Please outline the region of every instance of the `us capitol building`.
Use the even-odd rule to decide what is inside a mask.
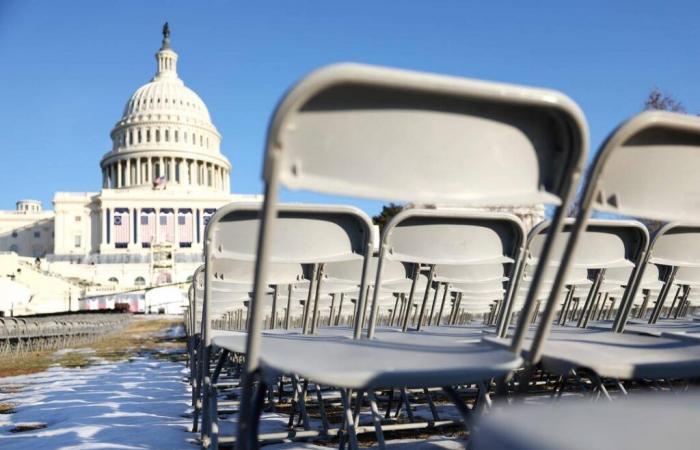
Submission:
[[[98,297],[107,293],[186,281],[202,261],[204,229],[209,219],[220,206],[233,201],[259,201],[261,197],[230,194],[230,163],[220,150],[221,138],[202,99],[179,78],[177,71],[178,54],[170,47],[170,30],[165,24],[162,45],[156,54],[157,70],[151,81],[137,89],[127,101],[122,116],[111,131],[112,148],[101,158],[102,188],[99,192],[56,192],[53,199],[54,211],[44,211],[40,202],[32,200],[19,200],[14,211],[0,211],[0,251],[4,256],[17,254],[19,273],[33,271],[82,287],[80,293],[67,286],[69,296]],[[16,278],[14,272],[0,274]]]

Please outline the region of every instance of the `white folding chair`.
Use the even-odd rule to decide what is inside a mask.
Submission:
[[[551,203],[558,205],[552,229],[559,231],[563,212],[572,198],[587,148],[587,131],[583,115],[572,101],[558,92],[356,65],[340,65],[319,70],[298,83],[279,105],[269,128],[264,168],[265,196],[257,250],[255,288],[242,384],[241,409],[237,445],[244,450],[257,446],[252,383],[265,362],[261,357],[260,297],[268,282],[267,268],[275,243],[281,237],[275,235],[278,190],[281,186],[339,195],[429,203],[497,204],[501,205]],[[518,349],[502,354],[484,346],[470,371],[458,373],[462,380],[478,378],[495,368],[497,373],[505,373],[519,364]],[[347,340],[348,357],[345,361],[320,361],[314,370],[328,375],[328,380],[319,380],[334,385],[346,385],[342,363],[353,360],[351,352],[362,352],[360,344]],[[288,360],[275,360],[276,368],[289,372],[302,373],[309,368],[290,354]],[[435,383],[452,382],[455,372],[446,367]],[[420,385],[436,372],[415,373],[410,381]],[[383,381],[363,379],[360,384],[367,386]],[[535,298],[540,275],[536,272],[534,286]],[[544,252],[545,259],[549,258],[550,239]],[[365,309],[361,300],[357,310]],[[351,415],[346,423],[352,428]]]
[[[574,258],[579,238],[585,229],[592,210],[669,221],[691,221],[700,219],[700,204],[696,201],[700,187],[693,179],[700,166],[700,118],[664,112],[645,112],[629,120],[612,133],[598,153],[585,185],[581,209],[561,258],[561,263],[553,284],[555,291],[559,289]],[[600,336],[604,351],[600,353],[601,346],[569,347],[570,364],[581,367],[594,367],[599,375],[613,378],[660,377],[690,377],[700,375],[700,346],[693,340],[623,334],[614,337],[609,333]],[[545,343],[549,335],[554,309],[550,301],[535,336],[528,358],[530,366],[541,361],[546,348]],[[634,295],[640,277],[636,277],[631,286],[630,295]]]

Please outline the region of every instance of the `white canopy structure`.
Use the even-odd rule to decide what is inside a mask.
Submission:
[[[181,314],[184,308],[187,304],[187,295],[180,289],[173,286],[165,286],[148,290],[145,295],[145,313],[152,313]]]
[[[12,315],[13,310],[19,306],[24,306],[29,302],[32,296],[31,290],[27,287],[8,278],[0,278],[0,311],[3,311],[7,315]]]

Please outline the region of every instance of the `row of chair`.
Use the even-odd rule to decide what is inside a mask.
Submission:
[[[129,320],[129,316],[124,314],[82,314],[78,315],[52,316],[28,318],[18,318],[10,317],[0,318],[0,354],[17,353],[30,351],[49,350],[87,342],[105,333],[118,330],[125,326]]]
[[[205,264],[194,274],[187,317],[195,428],[202,413],[202,447],[211,448],[235,441],[236,448],[255,448],[263,441],[306,438],[339,439],[340,446],[358,447],[358,434],[372,432],[383,449],[386,431],[474,424],[475,416],[495,400],[517,399],[535,393],[587,392],[610,399],[640,385],[640,380],[669,383],[700,376],[700,342],[696,323],[676,320],[692,311],[700,227],[692,224],[700,215],[693,175],[700,165],[700,119],[664,112],[643,113],[614,130],[598,152],[582,184],[582,198],[575,218],[564,217],[582,178],[589,137],[585,120],[575,103],[559,92],[357,65],[337,65],[314,72],[291,89],[279,105],[269,127],[264,169],[265,197],[262,205],[233,203],[220,208],[206,227]],[[391,220],[379,235],[364,211],[345,205],[283,204],[277,201],[281,188],[437,206],[406,209]],[[473,210],[478,207],[538,204],[554,205],[551,219],[527,232],[514,215]],[[633,220],[590,219],[592,211],[670,221],[650,239],[646,227]],[[289,408],[289,421],[283,431],[259,432],[264,409]],[[236,412],[236,436],[223,436],[221,416]],[[443,416],[448,401],[459,414],[447,421]],[[490,439],[474,438],[474,445],[487,446]],[[430,413],[417,419],[413,413],[423,407]]]

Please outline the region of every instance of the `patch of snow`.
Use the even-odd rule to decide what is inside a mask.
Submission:
[[[402,439],[390,440],[386,442],[386,448],[400,450],[464,450],[467,441],[456,437],[438,436],[432,436],[426,439]],[[297,442],[290,442],[281,444],[265,445],[264,450],[329,450],[329,447],[322,446],[311,443]],[[375,446],[368,448],[377,448],[376,444]]]
[[[182,381],[185,370],[183,364],[145,358],[133,358],[128,362],[111,363],[77,369],[53,367],[41,373],[0,379],[0,384],[23,384],[21,392],[0,393],[0,401],[17,403],[15,414],[0,415],[0,446],[3,450],[38,449],[194,449],[194,434],[189,433],[190,421],[185,414],[189,408],[190,395],[187,384]],[[16,425],[36,421],[46,424],[48,428],[17,433],[9,433]]]

